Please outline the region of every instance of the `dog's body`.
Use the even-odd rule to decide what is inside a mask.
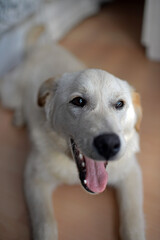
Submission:
[[[29,130],[32,144],[32,148],[27,162],[25,174],[25,191],[32,222],[34,239],[37,240],[57,240],[57,230],[51,196],[56,187],[63,183],[72,184],[78,184],[80,181],[85,189],[90,192],[99,193],[103,191],[107,183],[114,186],[117,190],[121,224],[120,229],[122,240],[145,240],[142,204],[142,187],[141,172],[135,157],[135,153],[139,150],[139,138],[138,133],[141,112],[137,93],[125,82],[104,71],[95,69],[83,70],[84,66],[70,55],[57,47],[51,46],[48,51],[50,57],[45,59],[43,49],[41,49],[41,53],[35,54],[15,74],[12,74],[13,81],[15,81],[13,94],[17,93],[17,97],[15,100],[12,93],[7,98],[7,82],[5,78],[2,88],[2,99],[5,105],[16,109],[14,123],[18,125],[26,123]],[[46,78],[59,75],[56,79],[50,79],[44,83],[43,82]],[[69,71],[73,71],[73,73],[61,74]],[[104,145],[111,150],[104,150]],[[24,80],[19,78],[24,75]],[[43,58],[44,65],[41,63]],[[106,173],[105,166],[108,173]]]

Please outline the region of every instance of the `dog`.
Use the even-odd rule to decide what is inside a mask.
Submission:
[[[141,171],[135,155],[139,150],[139,131],[142,115],[140,100],[139,94],[126,81],[122,80],[103,70],[95,69],[87,69],[77,60],[63,49],[53,45],[49,47],[39,48],[19,69],[12,73],[4,79],[1,90],[1,97],[5,107],[15,108],[14,123],[19,126],[25,124],[27,125],[31,141],[31,150],[26,164],[24,189],[32,223],[33,235],[33,240],[58,240],[57,228],[51,196],[54,190],[63,183],[71,185],[76,184],[80,184],[85,190],[91,194],[98,194],[104,191],[107,185],[114,186],[117,192],[120,216],[120,235],[123,240],[145,240],[143,208],[142,180]],[[50,77],[47,75],[54,76],[45,81],[45,77]]]

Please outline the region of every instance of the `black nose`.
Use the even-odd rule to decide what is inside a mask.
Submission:
[[[103,134],[98,136],[94,139],[93,143],[97,150],[100,155],[102,156],[107,160],[114,156],[119,152],[120,148],[120,141],[119,137],[115,134]]]

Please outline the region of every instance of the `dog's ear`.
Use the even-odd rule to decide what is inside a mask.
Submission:
[[[37,102],[40,107],[43,107],[45,104],[48,97],[55,92],[56,88],[56,83],[54,82],[56,82],[54,78],[50,78],[44,82],[40,87],[38,94],[38,97]]]
[[[142,118],[142,110],[140,96],[137,92],[133,90],[132,93],[132,100],[134,107],[136,115],[136,119],[137,117],[136,121],[135,128],[138,133],[140,129],[140,126]]]

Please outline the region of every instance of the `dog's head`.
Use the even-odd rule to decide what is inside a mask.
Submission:
[[[50,79],[41,86],[38,97],[38,103],[41,107],[44,106],[47,119],[50,123],[54,131],[55,131],[66,139],[70,146],[79,171],[80,180],[85,189],[91,192],[101,192],[105,189],[107,182],[107,175],[106,168],[108,161],[112,160],[119,159],[124,155],[127,148],[127,145],[132,136],[132,134],[139,130],[141,118],[141,110],[139,96],[129,85],[126,81],[121,80],[110,74],[104,71],[95,69],[91,69],[76,73],[67,73],[57,80]]]

